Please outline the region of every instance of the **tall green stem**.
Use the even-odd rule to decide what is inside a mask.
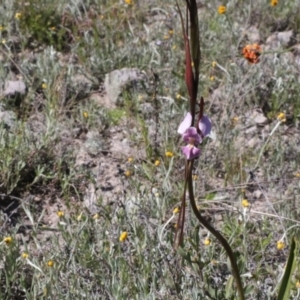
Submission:
[[[240,300],[245,300],[244,292],[242,283],[235,257],[233,252],[230,246],[227,241],[222,235],[221,233],[217,231],[214,227],[207,222],[203,216],[202,216],[197,208],[194,196],[192,175],[193,159],[187,162],[186,180],[188,183],[188,188],[191,206],[195,215],[201,224],[215,236],[219,241],[225,250],[229,258],[232,268],[232,272],[234,277],[236,281],[238,291]]]

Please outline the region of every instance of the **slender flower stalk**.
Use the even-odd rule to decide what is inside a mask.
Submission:
[[[215,236],[219,241],[225,250],[229,258],[232,268],[232,272],[234,277],[236,281],[238,292],[241,300],[245,300],[242,283],[238,267],[235,256],[229,244],[222,234],[218,231],[208,222],[205,219],[200,213],[197,207],[194,196],[193,185],[192,175],[193,163],[193,159],[187,163],[187,176],[186,180],[188,183],[188,188],[191,206],[195,215],[201,224]]]
[[[218,231],[209,223],[202,216],[197,207],[194,196],[193,183],[193,177],[192,172],[194,160],[199,157],[201,152],[199,147],[203,139],[210,134],[212,127],[212,123],[209,117],[204,114],[204,99],[201,97],[199,104],[200,108],[198,116],[196,116],[196,109],[199,78],[199,69],[201,57],[198,18],[196,0],[186,0],[187,10],[186,14],[187,18],[186,22],[190,24],[190,40],[188,37],[189,32],[186,25],[185,29],[183,18],[178,3],[177,4],[182,26],[185,48],[185,58],[186,62],[185,75],[186,84],[190,99],[190,109],[184,119],[179,126],[178,133],[182,135],[182,139],[187,145],[181,148],[186,159],[185,170],[185,178],[183,195],[181,201],[181,207],[177,223],[177,230],[175,236],[175,247],[181,246],[183,239],[183,232],[185,216],[186,195],[186,191],[188,191],[190,203],[194,213],[200,223],[216,237],[226,251],[232,266],[232,272],[236,282],[240,300],[245,300],[243,287],[236,260],[233,252],[229,244],[222,234]],[[243,56],[253,63],[259,62],[259,52],[260,48],[256,47],[247,50],[247,54]]]

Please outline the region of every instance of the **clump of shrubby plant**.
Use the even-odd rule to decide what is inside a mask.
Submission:
[[[35,48],[41,45],[49,45],[53,46],[60,51],[65,51],[69,50],[71,41],[73,40],[72,28],[68,28],[64,23],[64,14],[63,10],[58,10],[59,4],[57,1],[46,1],[32,0],[17,8],[18,12],[14,15],[17,20],[17,25],[22,35],[27,36],[27,41],[26,46]]]

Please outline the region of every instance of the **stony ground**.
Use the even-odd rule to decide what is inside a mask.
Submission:
[[[184,58],[182,32],[175,1],[133,1],[133,5],[120,1],[57,2],[31,0],[26,2],[6,1],[0,4],[0,160],[0,229],[4,240],[1,245],[1,299],[179,299],[234,299],[234,289],[225,253],[207,231],[200,229],[188,206],[184,245],[176,254],[172,247],[177,215],[173,210],[179,206],[183,189],[184,165],[177,129],[188,107],[188,100],[184,79]],[[299,101],[300,41],[300,6],[297,0],[272,6],[267,2],[227,1],[225,14],[218,13],[218,1],[202,1],[198,3],[202,51],[200,90],[205,100],[205,111],[213,121],[213,135],[205,143],[202,154],[194,169],[195,191],[199,208],[210,222],[225,235],[239,256],[239,264],[247,291],[247,299],[276,299],[277,288],[283,272],[292,236],[297,235],[299,226],[300,150]],[[259,63],[251,65],[242,55],[242,49],[248,44],[259,44],[262,50]],[[297,270],[293,279],[293,298],[299,294]],[[129,233],[122,242],[121,232]],[[278,248],[278,241],[284,242],[282,249]]]

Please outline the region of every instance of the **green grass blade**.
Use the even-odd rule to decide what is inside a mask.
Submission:
[[[297,258],[295,254],[297,249],[296,246],[295,238],[293,238],[292,241],[290,252],[289,256],[284,275],[282,280],[277,299],[280,300],[288,300],[291,286],[291,283],[292,275],[294,271],[296,264],[296,260]]]

